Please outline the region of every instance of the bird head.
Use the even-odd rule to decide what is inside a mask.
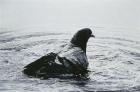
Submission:
[[[75,33],[71,40],[71,43],[77,46],[78,47],[79,47],[84,51],[86,52],[86,48],[88,40],[90,37],[95,37],[92,33],[91,29],[87,28],[84,28]]]

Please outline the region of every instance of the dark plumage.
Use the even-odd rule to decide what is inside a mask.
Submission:
[[[29,76],[34,76],[36,77],[48,74],[67,74],[65,73],[79,74],[83,73],[87,71],[88,63],[87,57],[86,54],[86,48],[88,40],[90,37],[94,37],[94,35],[92,35],[92,31],[88,28],[84,28],[84,29],[79,30],[72,38],[69,44],[66,45],[59,53],[55,53],[51,52],[37,60],[24,67],[23,73],[28,75]]]

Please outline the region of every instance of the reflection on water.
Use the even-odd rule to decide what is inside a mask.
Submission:
[[[30,32],[22,31],[3,31],[1,28],[0,37],[0,91],[3,92],[9,92],[7,91],[14,92],[26,92],[24,91],[31,92],[48,92],[53,91],[51,92],[63,91],[61,92],[70,91],[78,91],[82,92],[86,91],[109,92],[140,92],[140,79],[139,81],[140,75],[140,39],[139,41],[140,30],[133,31],[129,30],[121,30],[111,29],[111,31],[104,28],[97,28],[95,32],[96,39],[90,39],[88,43],[87,54],[89,62],[89,73],[84,76],[77,76],[65,75],[57,76],[46,79],[29,78],[21,73],[23,67],[33,61],[46,54],[51,51],[57,51],[64,46],[68,42],[72,35],[64,32],[46,32],[44,31],[40,32],[40,29],[38,32],[34,31]]]

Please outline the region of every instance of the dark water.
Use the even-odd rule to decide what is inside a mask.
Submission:
[[[81,92],[89,91],[106,92],[140,92],[140,30],[133,29],[107,28],[95,28],[94,34],[96,35],[96,39],[90,39],[88,43],[87,54],[89,62],[89,68],[90,72],[86,76],[79,78],[75,77],[71,77],[68,75],[64,75],[58,78],[39,79],[35,78],[28,78],[21,72],[24,66],[44,55],[52,51],[56,51],[63,47],[64,44],[66,44],[75,32],[74,31],[68,32],[63,31],[59,32],[50,32],[46,28],[43,32],[41,29],[37,31],[31,30],[30,29],[17,31],[11,30],[7,31],[6,29],[0,29],[0,92],[74,92],[72,91]]]

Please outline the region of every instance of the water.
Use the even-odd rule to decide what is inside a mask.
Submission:
[[[70,92],[74,91],[79,92],[91,91],[104,92],[140,92],[140,35],[140,30],[136,29],[112,28],[108,28],[98,27],[94,29],[94,33],[96,37],[95,39],[90,39],[88,43],[87,50],[87,54],[89,62],[89,68],[90,72],[84,77],[79,78],[69,77],[69,75],[65,75],[61,77],[57,78],[40,79],[36,78],[29,78],[21,72],[24,66],[44,55],[49,52],[58,50],[62,48],[64,44],[68,43],[75,31],[62,31],[62,30],[58,32],[54,31],[50,31],[47,29],[41,30],[43,29],[37,29],[36,31],[32,29],[23,29],[25,30],[19,29],[18,31],[9,29],[0,29],[0,86],[0,92]]]

